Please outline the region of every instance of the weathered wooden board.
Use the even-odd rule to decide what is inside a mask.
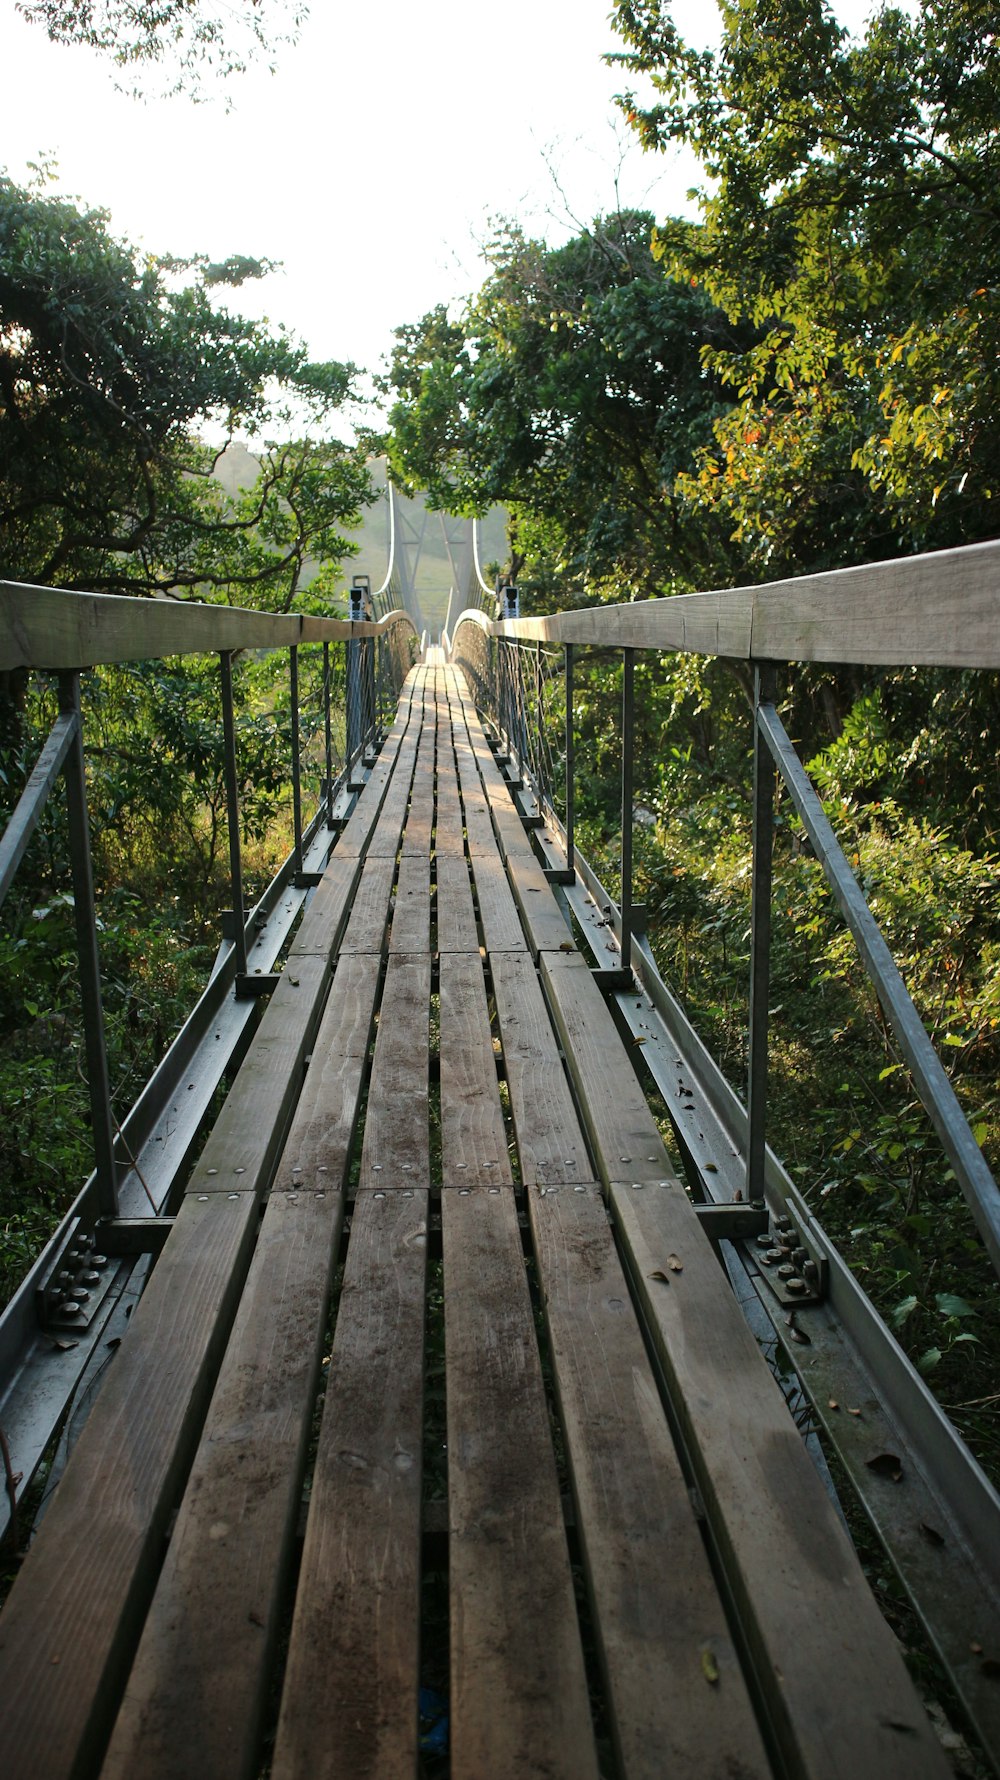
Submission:
[[[696,652],[762,660],[805,660],[896,665],[914,664],[995,667],[1000,665],[1000,547],[996,541],[772,583],[564,613],[495,627],[501,634],[528,639]]]
[[[400,861],[396,891],[392,906],[392,924],[390,936],[390,952],[428,952],[430,948],[430,861],[427,854],[406,854],[405,846]]]
[[[473,852],[471,856],[479,909],[479,915],[487,951],[491,956],[495,953],[509,951],[525,952],[527,944],[516,905],[494,839],[492,849]]]
[[[378,953],[384,948],[395,869],[395,853],[367,858],[364,863],[346,930],[340,944],[340,955]]]
[[[102,1773],[104,1780],[177,1780],[202,1773],[216,1780],[250,1780],[260,1769],[260,1727],[292,1551],[333,1265],[343,1216],[344,1195],[332,1189],[271,1195],[234,1327]]]
[[[522,1181],[528,1185],[584,1182],[593,1179],[593,1171],[571,1093],[531,959],[526,952],[497,953],[491,961],[493,990],[501,1037]]]
[[[463,811],[459,796],[458,782],[453,757],[449,760],[441,750],[439,754],[438,766],[436,822],[434,845],[437,856],[464,857],[465,848]]]
[[[249,1192],[186,1198],[89,1418],[0,1618],[0,1774],[25,1780],[56,1780],[93,1771],[108,1734],[156,1578],[168,1521],[187,1472],[249,1261],[257,1228],[256,1197]]]
[[[439,853],[436,864],[437,886],[437,942],[439,952],[469,953],[478,950],[479,941],[467,858]]]
[[[411,802],[407,813],[402,845],[403,856],[418,856],[429,859],[434,824],[435,782],[435,743],[432,710],[429,724],[426,718],[411,791]]]
[[[416,758],[418,732],[412,725],[399,750],[393,775],[367,848],[367,857],[395,857],[399,849],[401,836],[406,817]]]
[[[858,1775],[944,1776],[949,1768],[903,1664],[898,1643],[880,1615],[851,1545],[762,1355],[682,1189],[615,1185],[610,1202],[655,1342],[707,1514],[751,1649],[772,1725],[791,1771],[818,1780],[857,1780]]]
[[[427,1193],[415,1191],[361,1194],[356,1203],[334,1338],[272,1769],[273,1780],[394,1780],[416,1775],[418,1747],[419,1628],[424,1301],[426,1262]]]
[[[557,953],[574,948],[571,931],[540,865],[532,856],[510,853],[507,858],[507,871],[533,955],[537,958],[540,952],[549,951]]]
[[[577,955],[543,953],[540,962],[541,981],[550,1006],[602,1181],[625,1178],[646,1182],[674,1181],[674,1172],[655,1121],[607,1007],[586,963]]]
[[[622,1775],[628,1780],[661,1780],[664,1775],[738,1775],[745,1780],[770,1774],[748,1696],[632,1306],[598,1188],[531,1190],[527,1196],[583,1552]]]
[[[500,1191],[463,1189],[442,1195],[448,1419],[449,1580],[451,1603],[451,1690],[449,1704],[451,1771],[457,1777],[491,1776],[493,1780],[597,1780],[597,1767],[564,1524],[533,1318],[513,1195]]]
[[[336,843],[334,855],[362,857],[366,852],[411,725],[419,723],[419,705],[415,712],[409,698],[404,694],[405,703],[401,700],[399,712],[367,780],[359,795],[346,827]]]
[[[497,855],[497,841],[489,808],[481,792],[477,794],[463,791],[463,801],[467,849],[472,858],[482,854],[492,858]]]
[[[271,997],[253,1041],[189,1179],[186,1191],[190,1195],[266,1190],[302,1084],[306,1056],[319,1023],[331,979],[330,967],[325,957],[308,955],[290,961]]]
[[[440,963],[440,1080],[442,1180],[446,1187],[509,1183],[513,1180],[498,1086],[496,1063],[481,960],[478,950],[470,954],[441,952]]]
[[[358,1189],[396,1189],[429,1184],[428,1063],[431,963],[429,955],[395,954],[388,960],[371,1075]]]
[[[308,903],[290,949],[291,957],[300,957],[310,954],[329,959],[335,949],[352,903],[361,869],[359,856],[344,855],[335,850],[318,885]]]
[[[381,961],[377,955],[352,955],[339,959],[323,1019],[317,1034],[304,1083],[286,1143],[274,1176],[273,1191],[340,1191],[346,1177],[365,1067],[372,1035]]]

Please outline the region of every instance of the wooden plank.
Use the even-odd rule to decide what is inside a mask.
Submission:
[[[669,650],[678,649],[750,659],[842,662],[869,665],[937,665],[995,667],[1000,664],[1000,545],[994,541],[771,583],[557,614],[550,618],[524,619],[495,628],[497,633],[518,638]]]
[[[273,1762],[271,1780],[401,1780],[417,1770],[423,1346],[427,1216],[427,1191],[360,1194],[355,1208],[332,1352]]]
[[[0,1618],[0,1774],[57,1780],[92,1771],[108,1735],[158,1571],[167,1524],[186,1475],[249,1261],[257,1228],[256,1197],[249,1192],[186,1198],[113,1363]]]
[[[537,958],[542,951],[560,952],[573,948],[572,933],[541,867],[533,857],[510,853],[507,859],[507,869],[513,892],[533,954]]]
[[[523,953],[498,953],[491,961],[492,980],[518,1149],[521,1178],[526,1185],[587,1182],[594,1176],[569,1086],[531,959]]]
[[[540,960],[541,981],[553,1015],[600,1176],[605,1184],[624,1177],[644,1182],[675,1181],[673,1168],[654,1118],[608,1008],[588,966],[579,955],[544,953]]]
[[[752,1653],[772,1725],[790,1770],[814,1780],[855,1780],[861,1773],[894,1776],[945,1775],[949,1768],[903,1664],[898,1643],[879,1613],[855,1554],[778,1388],[681,1187],[636,1189],[615,1184],[610,1199],[638,1292],[645,1309],[709,1521]]]
[[[331,979],[329,964],[323,956],[306,955],[291,961],[280,977],[244,1061],[187,1183],[187,1195],[226,1194],[235,1190],[259,1193],[267,1188],[288,1127],[303,1078],[306,1057],[319,1023]]]
[[[468,863],[464,855],[460,858],[447,854],[439,854],[436,864],[437,888],[437,945],[440,953],[451,952],[468,953],[479,950],[479,940]]]
[[[151,659],[168,655],[252,648],[290,647],[303,641],[302,618],[297,615],[273,614],[234,607],[95,594],[2,581],[0,585],[0,671],[22,666],[57,669],[85,668],[104,662]],[[326,619],[318,635],[319,640],[342,641],[353,633],[349,621]]]
[[[431,965],[429,955],[395,954],[388,961],[370,1082],[358,1189],[394,1189],[429,1184],[428,1062]]]
[[[272,1191],[341,1190],[346,1178],[363,1079],[373,1030],[381,961],[379,955],[354,955],[339,958],[329,998],[316,1039],[291,1128],[275,1173]]]
[[[447,1381],[449,1564],[451,1611],[451,1687],[449,1703],[451,1773],[459,1778],[490,1775],[493,1780],[597,1780],[598,1773],[556,1467],[515,1205],[509,1192],[461,1189],[442,1196]]]
[[[513,1180],[498,1086],[496,1062],[481,960],[478,949],[473,954],[440,953],[440,1067],[442,1175],[444,1187],[509,1183]]]
[[[235,1325],[102,1772],[103,1780],[180,1780],[181,1776],[207,1774],[214,1780],[248,1780],[259,1772],[261,1722],[287,1582],[315,1395],[329,1289],[343,1215],[343,1194],[333,1190],[271,1195]]]
[[[563,1187],[528,1192],[528,1203],[581,1541],[621,1772],[626,1780],[662,1780],[663,1775],[738,1775],[744,1780],[770,1775],[747,1690],[734,1652],[686,1484],[666,1423],[598,1188]]]
[[[465,847],[463,812],[459,796],[458,782],[453,760],[446,760],[439,754],[437,786],[437,800],[434,848],[438,856],[464,857]]]
[[[400,861],[395,896],[392,905],[392,924],[390,936],[390,952],[430,952],[430,861],[427,855],[407,855],[405,849]]]
[[[525,952],[527,944],[515,902],[494,841],[491,852],[479,851],[471,853],[481,923],[487,952],[491,954],[507,951]]]
[[[425,711],[419,752],[412,784],[410,805],[406,817],[402,849],[403,854],[429,857],[434,823],[435,735],[435,712],[432,704],[429,712]]]
[[[396,857],[406,817],[416,755],[416,735],[409,732],[400,749],[392,782],[387,792],[367,850],[367,857]]]
[[[290,949],[290,956],[296,957],[312,954],[329,959],[335,949],[354,896],[361,869],[360,859],[355,856],[344,855],[335,850],[318,885],[308,903]]]
[[[490,812],[482,793],[476,794],[463,792],[463,804],[467,850],[471,856],[483,855],[497,856],[497,843]]]
[[[340,955],[377,953],[384,949],[395,869],[395,853],[387,856],[370,857],[365,860],[347,927],[340,944]]]

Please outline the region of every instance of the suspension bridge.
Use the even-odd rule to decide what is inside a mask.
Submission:
[[[775,709],[772,664],[816,660],[999,667],[1000,546],[989,545],[786,583],[528,619],[496,606],[472,551],[440,645],[419,636],[391,577],[351,620],[281,617],[0,585],[0,666],[57,673],[61,714],[0,848],[0,888],[7,889],[47,796],[62,778],[70,813],[95,1146],[95,1174],[0,1324],[0,1394],[9,1517],[64,1428],[45,1512],[0,1619],[0,1773],[12,1776],[409,1776],[808,1776],[820,1780],[947,1775],[952,1770],[854,1552],[815,1426],[882,1542],[988,1760],[1000,1751],[1000,1502],[766,1143],[770,816],[779,772],[851,927],[968,1204],[970,1238],[1000,1257],[1000,1196]],[[186,650],[217,651],[229,767],[233,916],[213,982],[121,1129],[110,1114],[87,837],[81,669]],[[741,658],[755,673],[755,854],[748,1094],[735,1096],[658,974],[631,891],[635,652],[681,649]],[[260,905],[244,908],[229,662],[243,648],[287,650],[293,691],[294,851]],[[573,665],[589,646],[623,651],[621,892],[611,898],[578,847],[574,829]],[[306,822],[299,783],[297,661],[303,648],[324,651],[325,754],[320,806]],[[545,740],[543,649],[564,675],[566,723],[558,789]],[[339,756],[329,706],[331,652],[345,651],[348,715]]]

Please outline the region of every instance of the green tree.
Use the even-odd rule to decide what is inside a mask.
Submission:
[[[18,10],[30,21],[41,26],[55,43],[86,46],[110,57],[119,68],[131,70],[134,85],[137,69],[168,62],[175,71],[175,86],[197,94],[201,73],[210,72],[221,78],[244,71],[253,58],[271,55],[279,43],[294,38],[309,9],[303,4],[280,0],[239,0],[235,8],[221,0],[18,0]]]
[[[676,477],[706,441],[722,400],[718,379],[703,369],[702,353],[709,344],[734,346],[738,338],[702,292],[664,278],[650,251],[651,215],[626,210],[600,220],[562,247],[550,249],[509,223],[498,231],[490,247],[491,274],[456,320],[440,307],[415,325],[398,329],[388,384],[395,396],[389,453],[392,472],[406,487],[425,487],[432,504],[457,512],[481,512],[497,502],[512,510],[516,554],[559,574],[563,588],[586,593],[613,579],[621,596],[649,593],[711,561],[729,560],[717,527],[682,518],[673,490]]]
[[[616,25],[629,48],[612,59],[651,82],[657,98],[648,106],[625,94],[621,104],[647,148],[683,142],[699,156],[707,178],[699,223],[667,223],[657,246],[669,276],[702,285],[734,324],[749,323],[756,333],[747,348],[709,353],[707,361],[731,392],[731,405],[680,491],[695,509],[724,517],[758,569],[769,573],[969,541],[993,534],[1000,319],[995,267],[1000,227],[1000,42],[993,0],[924,0],[912,14],[885,5],[857,41],[840,28],[823,0],[755,0],[722,10],[722,42],[716,52],[696,52],[681,39],[662,0],[617,0]]]
[[[362,453],[330,436],[352,388],[352,366],[314,363],[290,336],[244,319],[218,303],[212,290],[260,274],[262,262],[240,257],[224,263],[148,259],[111,235],[106,215],[0,178],[0,573],[8,578],[115,592],[185,592],[286,609],[299,594],[308,571],[337,564],[348,549],[340,528],[354,524],[371,491]],[[237,432],[256,443],[261,472],[255,487],[233,502],[213,474],[218,457]],[[219,441],[211,448],[197,436],[206,431]],[[269,433],[287,442],[268,445]]]

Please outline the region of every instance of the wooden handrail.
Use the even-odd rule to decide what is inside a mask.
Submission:
[[[414,628],[408,614],[398,608],[380,620],[357,622],[299,614],[281,614],[194,602],[107,595],[0,581],[0,671],[24,667],[52,670],[77,670],[105,663],[158,658],[163,656],[251,648],[269,648],[378,636],[400,621]]]
[[[1000,667],[1000,542],[989,542],[764,584],[608,606],[572,610],[548,616],[493,623],[474,611],[463,612],[453,628],[456,634],[462,621],[474,621],[493,635],[512,639],[696,653],[760,661],[807,661],[869,665],[930,665],[985,668]]]

